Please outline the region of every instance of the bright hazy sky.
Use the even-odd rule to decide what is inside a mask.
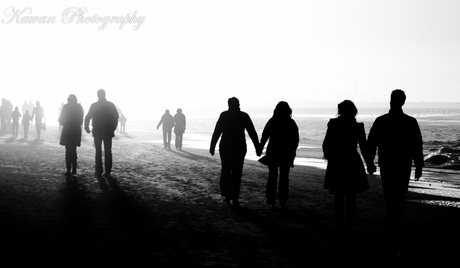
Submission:
[[[227,108],[226,100],[234,95],[240,99],[242,109],[262,105],[275,106],[281,99],[300,106],[302,101],[327,101],[338,102],[348,98],[354,101],[388,101],[391,90],[398,88],[405,90],[410,102],[460,102],[460,1],[433,0],[331,1],[250,1],[193,0],[181,1],[124,1],[124,5],[114,1],[2,1],[0,3],[0,37],[1,72],[0,97],[8,99],[20,108],[24,100],[40,101],[47,111],[54,112],[73,92],[85,107],[97,100],[96,91],[101,88],[106,90],[108,99],[120,107],[127,117],[140,114],[157,118],[166,108],[173,112],[180,106],[185,112],[206,107]],[[126,23],[121,30],[119,24],[108,24],[103,30],[100,23],[79,24],[75,20],[65,24],[61,21],[64,11],[74,7],[87,8],[85,16],[118,17],[137,12],[137,17],[144,17],[142,24]],[[21,17],[40,16],[55,17],[56,21],[50,24],[24,23],[12,18],[13,11],[26,10]]]

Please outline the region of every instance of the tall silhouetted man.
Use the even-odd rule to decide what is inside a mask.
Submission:
[[[240,110],[239,100],[233,97],[228,100],[228,110],[221,113],[214,130],[210,146],[210,154],[214,155],[216,143],[220,139],[219,150],[221,161],[221,173],[220,184],[221,194],[227,203],[231,200],[234,206],[239,206],[239,199],[241,182],[244,160],[247,150],[245,135],[246,130],[254,145],[256,152],[259,146],[258,137],[251,119],[248,114]]]
[[[420,129],[417,120],[403,112],[402,107],[405,103],[406,97],[404,91],[397,89],[391,93],[390,110],[387,114],[381,116],[376,119],[372,126],[367,140],[368,156],[368,162],[372,164],[378,148],[378,161],[386,206],[390,231],[398,246],[402,233],[404,211],[412,167],[413,162],[415,166],[415,181],[421,177],[424,164],[423,161],[423,143]],[[376,169],[375,165],[370,167],[369,173],[373,173]]]
[[[101,89],[97,91],[98,101],[92,104],[85,118],[85,129],[87,133],[91,133],[89,126],[90,121],[92,121],[92,130],[96,153],[95,159],[96,165],[96,176],[101,176],[104,170],[102,163],[102,141],[104,144],[105,176],[110,176],[112,169],[112,138],[114,137],[114,133],[117,127],[119,115],[115,106],[112,102],[107,101],[105,91]]]
[[[164,148],[166,149],[170,149],[171,137],[172,133],[172,129],[174,126],[174,117],[170,114],[169,110],[166,110],[164,114],[162,116],[157,126],[157,130],[162,125]]]

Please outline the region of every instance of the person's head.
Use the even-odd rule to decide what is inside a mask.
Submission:
[[[25,113],[28,114],[29,114],[29,110],[26,110]]]
[[[36,103],[36,107],[40,107],[40,102],[38,100]]]
[[[239,101],[236,97],[233,97],[228,99],[228,106],[230,110],[239,110],[240,106]]]
[[[182,113],[182,109],[180,108],[178,108],[177,111],[177,113]]]
[[[17,105],[15,108],[15,111],[19,111],[19,109]]]
[[[355,118],[357,114],[357,109],[355,105],[352,101],[349,100],[345,100],[338,104],[338,110],[337,112],[339,117],[350,118]]]
[[[400,89],[395,89],[397,90],[393,90],[391,94],[390,105],[391,108],[402,108],[402,107],[405,103],[406,97],[405,92]]]
[[[170,112],[167,108],[165,111],[166,114],[169,114]]]
[[[74,94],[70,94],[67,99],[68,103],[73,103],[73,104],[77,103],[77,98]]]
[[[97,95],[99,99],[104,98],[105,98],[106,95],[105,90],[101,89],[100,88],[97,92]]]
[[[290,108],[288,103],[284,101],[280,101],[276,106],[274,112],[274,116],[281,117],[291,117],[292,115],[292,109]]]

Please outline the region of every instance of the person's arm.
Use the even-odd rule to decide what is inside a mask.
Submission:
[[[211,140],[210,147],[209,151],[211,155],[214,155],[217,142],[223,132],[223,123],[222,114],[221,114],[216,124]]]
[[[64,121],[65,115],[64,117],[65,112],[66,112],[64,108],[61,110],[61,112],[58,119],[59,124],[62,126],[64,125]]]
[[[424,166],[423,147],[423,141],[420,129],[418,124],[416,120],[414,118],[414,127],[413,125],[414,133],[414,138],[413,140],[414,144],[413,153],[414,157],[415,173],[415,179],[417,182],[422,175],[422,171]]]
[[[249,116],[250,115],[247,115],[246,124],[246,129],[253,143],[254,147],[256,151],[257,156],[260,156],[259,151],[260,143],[259,145],[258,135],[256,131],[252,121]]]
[[[85,122],[84,123],[85,127],[85,131],[88,133],[91,133],[91,131],[89,127],[89,122],[92,120],[93,116],[93,109],[94,111],[93,105],[91,105],[89,110],[85,118]]]
[[[324,159],[329,160],[331,156],[331,135],[332,135],[331,128],[331,121],[329,121],[327,125],[327,129],[326,132],[325,137],[322,144],[323,155]]]
[[[162,116],[157,126],[157,129],[159,129],[159,128],[163,122],[164,116]]]
[[[361,123],[359,124],[358,135],[358,142],[361,153],[362,156],[366,164],[368,171],[373,171],[374,173],[372,163],[369,163],[367,159],[368,159],[367,153],[368,153],[366,141],[366,135],[364,125],[365,124]]]
[[[377,151],[378,129],[378,121],[376,120],[373,124],[370,130],[365,146],[364,158],[367,165],[368,173],[372,175],[376,171],[376,167],[374,163],[375,156]]]
[[[265,145],[269,138],[270,120],[269,120],[265,126],[262,133],[261,138],[259,145],[259,148],[257,153],[261,155],[265,146]]]
[[[117,109],[115,105],[113,105],[112,112],[112,129],[114,132],[117,128],[119,120],[119,114]]]

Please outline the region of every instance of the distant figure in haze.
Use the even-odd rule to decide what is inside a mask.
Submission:
[[[105,176],[110,177],[112,169],[112,138],[114,137],[114,133],[117,128],[119,115],[115,106],[112,102],[107,101],[105,91],[101,89],[97,91],[98,101],[92,104],[85,118],[85,130],[87,133],[91,133],[89,126],[90,121],[92,121],[92,130],[96,153],[95,157],[96,167],[96,176],[101,177],[104,171],[102,163],[102,142],[104,143],[105,163]]]
[[[334,195],[334,212],[339,230],[345,228],[348,230],[353,230],[357,210],[356,195],[368,189],[369,185],[366,172],[363,164],[363,160],[357,150],[359,144],[363,158],[366,156],[366,137],[364,124],[356,122],[357,109],[353,102],[349,100],[345,100],[338,104],[338,117],[330,120],[327,126],[327,130],[325,138],[322,145],[324,157],[328,162],[325,175],[324,188],[329,190],[329,193]]]
[[[42,121],[45,119],[43,106],[42,108],[40,105],[40,102],[38,101],[36,102],[36,106],[33,110],[32,115],[32,119],[36,118],[35,119],[35,123],[37,134],[37,139],[40,139],[41,133],[41,131],[43,127],[44,122]]]
[[[185,131],[186,127],[186,118],[184,114],[183,115],[182,110],[183,109],[179,108],[174,116],[174,125],[175,141],[175,145],[176,149],[180,150],[182,149],[183,135]]]
[[[125,114],[121,114],[119,119],[120,125],[120,131],[121,133],[125,133],[125,128],[127,120],[127,118],[123,115]]]
[[[294,160],[296,155],[296,151],[299,143],[299,133],[298,126],[292,118],[292,111],[287,102],[281,101],[277,105],[272,116],[265,126],[261,137],[260,146],[257,154],[261,155],[267,140],[268,143],[266,155],[258,161],[268,166],[269,172],[266,187],[266,202],[268,205],[275,206],[277,194],[279,202],[282,208],[287,208],[287,202],[289,191],[289,176],[290,168],[294,166]],[[277,192],[278,176],[279,169],[279,187]]]
[[[22,123],[24,131],[24,139],[28,138],[28,134],[30,123],[32,120],[32,116],[30,115],[29,110],[26,110],[25,113],[22,118]]]
[[[162,116],[157,126],[157,130],[162,124],[164,148],[166,149],[170,149],[170,148],[172,129],[174,125],[174,119],[172,115],[170,114],[169,110],[166,110],[164,114]]]
[[[10,117],[11,119],[11,112],[9,106],[10,108],[10,102],[6,99],[2,98],[2,103],[0,107],[0,114],[1,128],[1,132],[6,134],[8,125],[9,119]]]
[[[13,137],[17,137],[18,135],[19,121],[20,117],[22,117],[21,113],[19,112],[19,108],[16,106],[14,111],[13,111],[11,115],[12,121],[12,133]]]
[[[405,104],[406,96],[403,90],[397,89],[391,92],[390,109],[388,113],[376,118],[370,130],[367,143],[369,155],[369,159],[373,162],[378,148],[378,161],[386,206],[390,231],[395,246],[399,247],[400,240],[403,233],[403,222],[406,199],[413,162],[415,166],[415,180],[417,181],[421,176],[424,165],[423,152],[423,142],[421,132],[417,120],[403,112],[402,107]],[[373,173],[376,169],[374,164],[370,172]]]
[[[77,102],[77,98],[74,94],[70,94],[67,100],[67,104],[63,105],[58,121],[60,126],[62,126],[60,141],[60,145],[65,146],[66,152],[65,150],[66,171],[65,175],[70,176],[71,174],[75,175],[77,166],[77,148],[81,145],[83,116],[84,116],[82,106]]]
[[[211,141],[210,148],[210,154],[214,155],[217,142],[220,138],[219,150],[221,161],[221,172],[220,183],[221,195],[225,198],[224,201],[229,203],[231,199],[234,206],[239,207],[239,201],[242,173],[244,160],[247,150],[245,135],[245,131],[247,131],[257,152],[259,147],[258,136],[251,119],[247,113],[240,111],[240,104],[237,98],[233,97],[228,100],[228,110],[221,113],[214,130]]]

